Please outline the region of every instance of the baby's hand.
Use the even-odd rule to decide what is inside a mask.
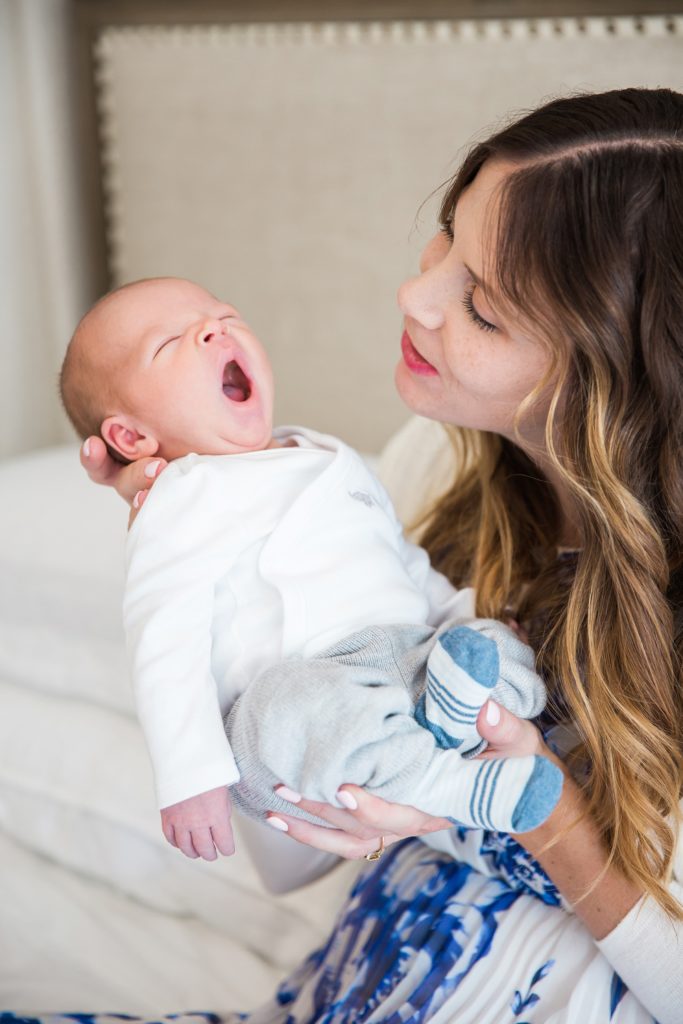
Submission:
[[[194,859],[199,857],[212,862],[217,858],[217,851],[227,856],[234,854],[235,848],[231,824],[231,800],[227,786],[221,786],[161,809],[162,832],[170,844],[178,848],[187,856]]]

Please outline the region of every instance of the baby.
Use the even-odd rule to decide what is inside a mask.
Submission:
[[[272,427],[273,379],[266,351],[235,309],[189,281],[165,278],[134,282],[104,297],[84,316],[69,345],[61,376],[62,397],[70,418],[83,438],[99,432],[116,458],[126,461],[157,455],[169,461],[136,517],[128,536],[124,617],[139,715],[151,755],[164,834],[174,843],[174,829],[189,828],[195,850],[213,842],[222,853],[232,851],[229,786],[238,808],[258,818],[267,810],[297,813],[273,791],[278,784],[331,804],[341,783],[355,783],[386,799],[409,804],[468,826],[521,832],[539,825],[559,799],[563,776],[556,766],[539,756],[471,761],[484,745],[475,728],[478,712],[489,697],[528,719],[541,712],[546,696],[530,650],[502,623],[474,619],[472,590],[457,591],[430,566],[426,552],[406,541],[387,494],[359,456],[339,440],[301,427]]]

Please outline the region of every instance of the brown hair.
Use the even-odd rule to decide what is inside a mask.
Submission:
[[[59,393],[65,411],[77,434],[83,439],[93,435],[100,435],[101,425],[106,415],[106,378],[96,366],[92,356],[80,342],[77,332],[70,342],[59,374]]]
[[[96,325],[96,313],[126,291],[159,278],[145,278],[122,285],[100,297],[80,320],[67,347],[58,380],[59,393],[64,410],[77,433],[83,440],[91,436],[101,436],[102,423],[117,403],[116,378],[116,361],[112,356],[111,339],[101,336]],[[125,465],[131,462],[105,441],[109,454],[117,461]]]
[[[457,199],[488,159],[503,159],[516,165],[503,182],[489,273],[503,301],[515,307],[551,352],[551,371],[528,401],[549,381],[556,381],[546,429],[546,443],[551,462],[575,502],[582,536],[582,549],[571,564],[557,559],[560,517],[552,488],[536,464],[514,443],[493,434],[453,430],[465,470],[431,516],[422,539],[437,566],[456,583],[476,586],[479,614],[501,617],[509,606],[528,625],[556,714],[573,719],[587,766],[583,784],[590,812],[608,844],[611,862],[676,918],[683,918],[683,909],[668,890],[679,824],[683,768],[682,612],[683,582],[683,96],[669,90],[627,89],[553,100],[473,147],[447,190],[441,208],[442,224],[450,224]]]

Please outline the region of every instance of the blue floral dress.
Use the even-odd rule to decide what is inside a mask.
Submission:
[[[555,886],[525,850],[507,835],[456,828],[451,834],[453,855],[434,850],[417,840],[408,840],[389,848],[380,862],[368,865],[356,881],[325,945],[311,954],[298,970],[283,982],[270,1002],[253,1012],[189,1012],[157,1019],[196,1024],[423,1024],[656,1024],[609,966],[583,926],[564,904]],[[0,1013],[0,1024],[111,1024],[142,1019],[114,1014],[63,1014],[29,1017]]]

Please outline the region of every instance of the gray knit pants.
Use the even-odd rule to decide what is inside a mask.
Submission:
[[[335,796],[340,784],[353,783],[386,800],[412,805],[470,826],[522,831],[545,819],[559,796],[557,769],[541,757],[469,761],[455,745],[446,749],[440,741],[441,729],[415,717],[427,689],[428,658],[446,631],[423,626],[400,625],[387,627],[370,627],[352,634],[315,657],[290,659],[265,670],[240,696],[225,719],[226,732],[242,777],[230,790],[236,806],[247,815],[261,819],[266,811],[285,813],[325,824],[275,794],[274,787],[281,783],[309,798],[340,806]],[[496,627],[498,655],[495,684],[487,691],[491,698],[521,717],[534,717],[544,706],[545,691],[537,674],[505,654],[507,648],[531,653],[503,625],[475,619],[472,624]],[[468,746],[470,758],[484,746],[475,732],[475,745]]]

